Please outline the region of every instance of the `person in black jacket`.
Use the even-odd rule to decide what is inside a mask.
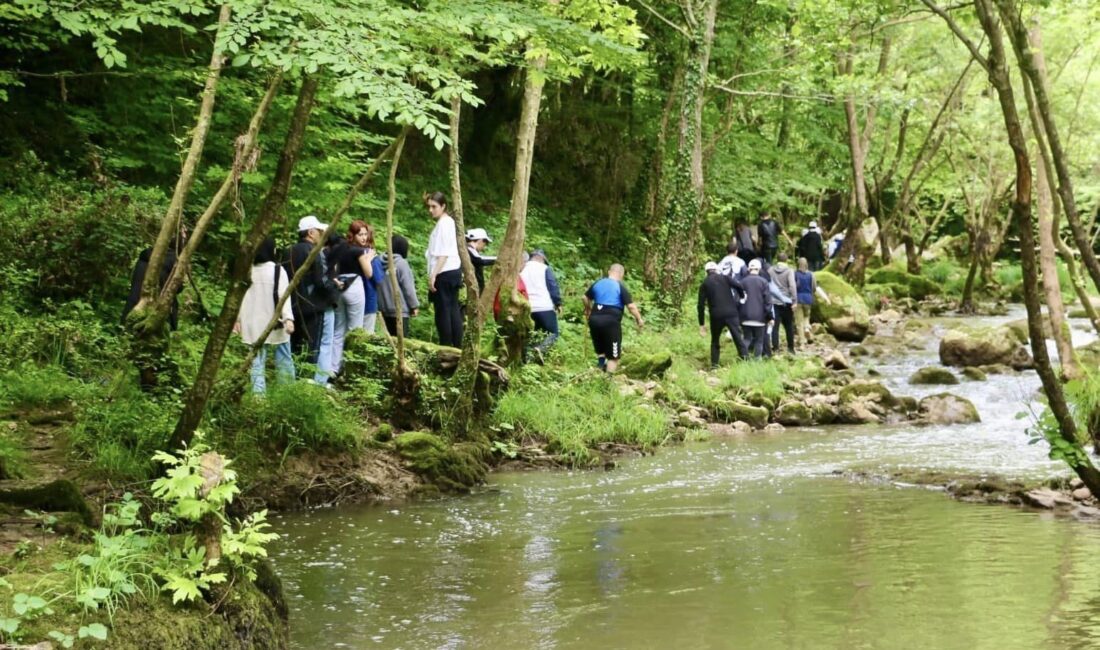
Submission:
[[[779,224],[775,221],[769,213],[764,213],[758,227],[758,238],[759,254],[764,257],[770,265],[774,259],[779,246],[780,228]]]
[[[492,240],[484,229],[480,228],[469,229],[465,234],[470,259],[474,270],[479,292],[483,291],[485,283],[484,274],[484,268],[495,264],[497,258],[493,256],[488,256],[481,254]]]
[[[296,327],[291,339],[292,349],[296,355],[305,352],[307,363],[317,364],[321,345],[322,331],[325,313],[331,306],[336,281],[329,277],[324,254],[317,256],[292,296],[292,308]],[[328,226],[311,215],[301,219],[298,225],[299,241],[289,249],[286,267],[288,277],[292,279],[297,271],[306,261],[314,245],[323,235]]]
[[[797,257],[806,258],[811,272],[815,272],[824,267],[825,255],[825,248],[821,232],[816,221],[810,221],[807,231],[802,236],[797,244]]]
[[[771,308],[772,301],[769,286],[769,281],[761,277],[761,263],[759,259],[753,259],[747,266],[749,274],[740,281],[745,300],[742,305],[741,320],[743,326],[749,337],[748,347],[754,357],[762,357],[765,352],[764,347],[767,336],[766,332],[767,326],[773,323],[774,319]]]
[[[698,317],[701,337],[706,335],[705,318],[705,310],[709,305],[711,346],[710,350],[711,368],[718,368],[720,356],[720,343],[723,329],[728,328],[741,358],[746,358],[747,351],[741,332],[739,309],[740,282],[735,276],[718,273],[718,265],[713,262],[708,262],[705,267],[707,275],[700,286],[698,296]]]
[[[132,273],[130,292],[121,315],[120,323],[125,324],[126,318],[140,300],[142,288],[153,248],[149,246],[140,253]],[[161,268],[158,287],[163,288],[167,282],[176,264],[177,258],[177,251],[181,248],[186,236],[186,231],[179,237],[174,239],[170,243]],[[182,290],[182,282],[173,299],[168,321],[171,330],[175,331],[178,327],[178,295]]]

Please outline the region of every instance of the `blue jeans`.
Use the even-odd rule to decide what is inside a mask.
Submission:
[[[346,336],[351,330],[364,328],[364,311],[365,303],[363,283],[358,276],[353,276],[354,280],[350,286],[341,294],[334,312],[334,332],[332,340],[330,370],[334,373],[339,372],[342,362]]]
[[[540,330],[547,333],[543,340],[532,347],[544,353],[551,348],[559,337],[559,326],[556,312],[553,310],[546,311],[532,312],[531,317],[534,323],[536,330]]]
[[[335,325],[335,313],[333,309],[328,309],[324,313],[321,331],[321,337],[317,363],[317,371],[314,376],[314,381],[319,384],[326,385],[333,373],[333,345]]]
[[[266,379],[265,375],[267,354],[268,348],[272,348],[274,352],[276,374],[279,381],[294,381],[295,373],[290,341],[279,344],[262,346],[254,358],[251,367],[251,377],[254,394],[264,394],[266,390]]]

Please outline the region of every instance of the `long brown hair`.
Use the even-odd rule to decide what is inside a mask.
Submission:
[[[349,226],[347,237],[348,244],[353,246],[357,245],[356,240],[356,235],[365,229],[368,234],[368,245],[371,249],[375,247],[374,234],[374,229],[367,223],[361,220],[354,220]]]

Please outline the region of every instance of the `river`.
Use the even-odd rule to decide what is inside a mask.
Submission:
[[[472,496],[401,504],[321,510],[277,517],[276,528],[284,537],[274,550],[274,561],[288,591],[295,648],[1092,648],[1100,643],[1100,527],[1010,507],[957,503],[935,490],[838,477],[840,470],[914,468],[1026,478],[1065,474],[1065,467],[1047,460],[1045,444],[1029,445],[1020,418],[1039,386],[1034,372],[948,387],[975,402],[984,422],[952,427],[822,427],[672,447],[650,457],[625,461],[612,471],[494,474],[485,489]],[[909,386],[904,379],[915,369],[935,362],[935,339],[927,347],[884,362],[866,359],[896,393],[920,396],[943,388]]]

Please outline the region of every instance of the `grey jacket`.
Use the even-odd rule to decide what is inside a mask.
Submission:
[[[781,294],[793,303],[797,301],[797,286],[794,272],[786,263],[778,262],[771,267],[768,271],[769,279],[777,285]]]
[[[414,277],[407,261],[399,253],[392,256],[394,261],[398,283],[401,295],[401,315],[405,317],[409,316],[411,311],[420,307],[416,292]],[[397,308],[388,275],[389,269],[390,256],[386,255],[383,259],[383,267],[387,274],[380,286],[378,295],[379,309],[383,315],[392,317],[397,315]]]

